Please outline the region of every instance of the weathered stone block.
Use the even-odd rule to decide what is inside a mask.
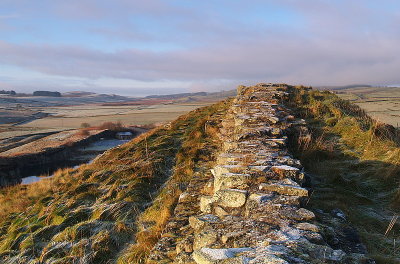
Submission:
[[[235,239],[242,236],[247,232],[244,231],[240,231],[236,232],[230,232],[226,234],[222,235],[221,240],[224,244],[228,242],[230,240]]]
[[[260,205],[261,204],[272,199],[275,196],[272,194],[254,194],[256,193],[249,195],[249,201],[252,201]]]
[[[301,246],[303,250],[309,254],[311,258],[321,260],[325,262],[325,261],[331,263],[344,263],[342,262],[346,255],[346,253],[341,250],[333,250],[331,247],[323,245],[319,245],[310,243],[302,243]]]
[[[237,97],[239,97],[243,95],[244,95],[245,91],[246,93],[247,87],[243,85],[239,85],[237,88]]]
[[[197,230],[201,229],[207,225],[208,224],[210,224],[219,222],[220,219],[216,216],[211,214],[206,214],[208,215],[198,216],[193,216],[189,217],[189,223],[191,227],[195,230]]]
[[[234,119],[235,122],[234,123],[236,127],[242,126],[244,122],[248,121],[246,120],[251,120],[251,117],[248,115],[237,115],[239,116],[235,116]]]
[[[298,223],[296,226],[296,228],[307,231],[318,232],[319,232],[319,230],[318,226],[315,225],[310,223]]]
[[[219,190],[219,191],[215,193],[214,197],[218,204],[223,207],[239,207],[243,206],[246,202],[248,192],[243,190],[231,189],[225,189],[223,190]]]
[[[261,255],[263,256],[258,256],[255,258],[251,260],[250,260],[249,264],[289,264],[287,261],[274,255]]]
[[[260,184],[259,189],[263,191],[275,192],[280,194],[292,196],[301,196],[305,197],[308,196],[308,190],[299,186],[282,184],[278,183],[271,183],[269,184],[264,183]]]
[[[193,252],[193,237],[192,235],[190,236],[185,238],[178,242],[176,246],[176,253],[179,254],[182,252],[186,252],[189,253]]]
[[[273,128],[270,130],[270,134],[273,136],[278,136],[282,135],[282,130],[279,128]]]
[[[183,203],[189,201],[190,201],[191,195],[187,192],[183,192],[181,195],[180,193],[179,200],[178,199],[179,203]]]
[[[301,208],[296,211],[296,213],[297,217],[294,219],[298,220],[303,221],[311,220],[315,218],[315,214],[311,211],[304,208]]]
[[[306,231],[303,235],[306,239],[312,243],[321,245],[325,245],[326,243],[324,239],[321,234],[316,232]]]
[[[212,169],[213,173],[213,176],[219,175],[227,173],[235,173],[242,172],[240,171],[246,170],[247,167],[242,165],[217,165]]]
[[[200,249],[201,248],[210,246],[217,241],[218,237],[218,232],[217,234],[216,230],[211,227],[208,226],[204,228],[199,232],[195,233],[194,242],[193,246],[194,250]]]
[[[248,258],[236,255],[246,252],[254,250],[250,248],[237,248],[219,249],[203,248],[194,252],[192,256],[196,263],[201,264],[243,264],[248,263]]]
[[[222,207],[218,206],[215,206],[214,211],[214,212],[217,216],[222,218],[228,215],[229,215],[229,213],[225,211]]]
[[[246,159],[246,155],[245,155],[241,153],[221,153],[217,158],[217,163],[220,164],[232,164],[232,162],[235,162],[240,161]]]
[[[271,124],[275,124],[279,122],[279,118],[275,116],[270,116],[269,118],[268,116],[268,120]]]
[[[285,165],[278,165],[280,166],[275,166],[271,167],[271,170],[277,174],[281,179],[283,178],[287,178],[296,179],[300,171],[298,168],[293,167]]]
[[[255,258],[249,261],[249,264],[290,264],[283,259],[283,258],[286,254],[288,250],[289,249],[285,246],[281,245],[266,245],[268,246],[256,248],[256,251]]]
[[[292,167],[300,168],[302,167],[300,161],[289,156],[280,156],[282,157],[278,157],[276,160],[279,162]]]
[[[200,210],[204,213],[211,213],[212,209],[212,203],[214,202],[214,198],[211,196],[201,196],[200,199]]]
[[[243,188],[247,187],[247,184],[249,180],[250,176],[249,174],[228,173],[216,173],[215,177],[214,178],[214,192],[216,192],[219,190],[233,188]]]
[[[259,173],[264,173],[266,172],[271,168],[268,166],[254,165],[256,166],[249,166],[249,169],[252,171]]]
[[[226,140],[221,144],[223,144],[222,149],[225,151],[232,149],[236,149],[238,147],[238,143],[236,141]]]

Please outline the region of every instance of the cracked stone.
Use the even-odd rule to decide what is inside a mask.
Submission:
[[[220,174],[216,173],[214,180],[214,190],[215,192],[222,189],[237,188],[243,188],[247,187],[247,183],[251,175],[247,174],[227,173]]]
[[[193,216],[189,217],[189,223],[191,227],[195,230],[197,230],[201,229],[208,224],[216,223],[220,221],[220,220],[217,216],[210,214],[206,214],[208,215],[198,216]]]
[[[218,204],[223,207],[239,207],[243,206],[246,202],[248,192],[243,190],[231,189],[227,189],[223,190],[220,190],[215,193],[215,197]]]
[[[285,165],[278,165],[280,166],[275,166],[271,167],[271,170],[281,177],[279,178],[289,178],[296,179],[300,171],[299,169],[291,166]]]
[[[196,250],[201,248],[210,246],[217,241],[218,235],[215,229],[211,228],[213,227],[205,226],[201,231],[201,232],[196,233],[194,239],[193,248]]]
[[[248,263],[249,259],[242,256],[238,256],[239,254],[254,250],[251,248],[235,248],[219,249],[204,248],[194,251],[192,256],[194,260],[195,260],[197,264],[243,264]]]
[[[308,195],[308,190],[304,188],[298,186],[275,183],[271,183],[269,184],[261,183],[259,187],[260,190],[265,191],[275,192],[280,194],[294,196],[300,196],[307,197]]]
[[[212,209],[211,206],[214,201],[214,198],[211,196],[204,196],[200,197],[200,210],[205,213],[211,213]]]

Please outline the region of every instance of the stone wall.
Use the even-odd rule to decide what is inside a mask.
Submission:
[[[286,131],[297,126],[304,126],[305,121],[296,118],[281,104],[288,95],[288,85],[259,84],[252,87],[239,86],[233,105],[227,113],[221,123],[220,136],[222,143],[216,166],[210,169],[210,173],[203,173],[201,180],[194,183],[182,194],[175,211],[175,216],[167,226],[165,233],[152,252],[149,263],[187,263],[210,264],[247,263],[251,264],[266,263],[282,264],[293,263],[375,263],[361,254],[332,248],[321,233],[321,226],[316,219],[314,212],[303,208],[309,198],[309,190],[302,186],[305,180],[305,174],[300,162],[292,157],[288,151]]]

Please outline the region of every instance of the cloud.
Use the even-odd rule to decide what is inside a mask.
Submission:
[[[48,4],[47,11],[61,16],[68,21],[81,21],[83,33],[101,35],[112,43],[125,40],[125,48],[110,50],[99,48],[91,48],[83,42],[73,46],[50,42],[28,42],[18,43],[5,39],[0,42],[0,63],[40,72],[50,76],[78,77],[89,80],[99,80],[105,78],[146,82],[150,84],[156,82],[174,82],[184,90],[208,85],[219,89],[235,83],[264,81],[312,84],[318,85],[329,84],[334,85],[354,83],[389,84],[400,83],[398,72],[400,65],[400,38],[398,26],[400,15],[392,5],[399,5],[394,1],[384,1],[378,6],[372,1],[329,1],[323,0],[301,1],[292,0],[239,2],[223,1],[219,4],[207,1],[192,3],[177,1],[134,1],[122,0],[110,2],[101,2],[92,0],[80,1],[74,0],[66,6],[54,1],[43,1]],[[160,46],[157,50],[148,47],[155,43]],[[168,44],[174,44],[173,48],[164,48]]]
[[[392,55],[398,53],[399,41],[395,38],[382,41],[374,41],[366,39],[347,39],[346,43],[336,40],[307,39],[299,36],[293,39],[289,35],[278,39],[261,38],[211,47],[203,47],[187,50],[181,50],[165,52],[155,52],[133,49],[110,53],[78,47],[38,45],[17,45],[4,42],[0,42],[0,62],[34,70],[44,73],[54,75],[88,78],[122,78],[145,81],[169,80],[190,81],[218,80],[225,79],[238,81],[260,79],[314,83],[381,82],[384,83],[397,81],[397,74],[391,76],[400,66],[400,58]]]

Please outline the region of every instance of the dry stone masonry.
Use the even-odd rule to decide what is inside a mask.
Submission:
[[[299,161],[293,158],[288,151],[286,132],[288,128],[304,125],[305,121],[297,119],[280,103],[288,96],[287,85],[260,84],[252,87],[239,86],[232,106],[224,118],[220,132],[222,143],[222,149],[207,181],[206,172],[201,185],[196,183],[197,192],[191,192],[190,185],[187,191],[182,194],[177,206],[181,212],[190,211],[175,230],[175,234],[179,233],[181,237],[177,239],[170,235],[165,235],[156,246],[150,259],[155,263],[232,264],[246,263],[250,264],[329,263],[373,263],[363,255],[331,248],[326,242],[313,212],[302,207],[309,197],[309,191],[302,187],[305,177],[303,169]],[[176,218],[168,224],[176,226]]]

